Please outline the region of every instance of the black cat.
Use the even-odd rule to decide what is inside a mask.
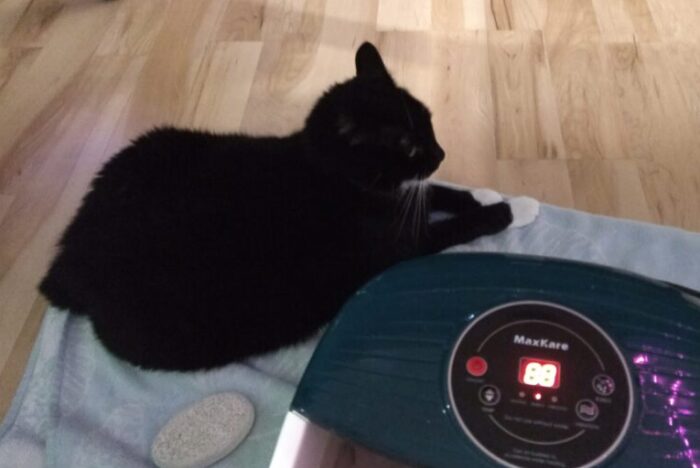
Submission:
[[[483,206],[467,192],[434,185],[407,183],[427,178],[445,157],[436,141],[427,108],[394,83],[374,46],[365,42],[356,53],[357,76],[328,90],[313,108],[302,131],[283,138],[222,135],[170,128],[156,129],[137,139],[108,162],[98,175],[77,214],[60,241],[60,250],[39,289],[55,306],[89,316],[102,343],[117,356],[144,368],[187,370],[211,368],[301,341],[332,319],[347,298],[374,275],[403,259],[436,253],[448,247],[505,229],[513,221],[509,205],[503,202]],[[428,214],[435,210],[454,213],[452,218],[428,224]]]

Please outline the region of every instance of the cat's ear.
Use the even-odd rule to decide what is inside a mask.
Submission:
[[[393,81],[383,62],[379,53],[375,46],[368,42],[364,42],[358,49],[356,55],[355,60],[357,76],[360,78],[384,79],[393,84]]]

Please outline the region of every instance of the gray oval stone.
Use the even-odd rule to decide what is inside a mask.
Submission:
[[[172,417],[160,431],[155,438],[151,448],[151,456],[155,464],[161,468],[203,468],[216,462],[234,450],[245,438],[252,427],[254,420],[254,407],[246,397],[238,393],[230,392],[213,395],[191,405]]]

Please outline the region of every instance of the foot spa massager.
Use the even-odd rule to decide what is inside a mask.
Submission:
[[[631,466],[700,467],[700,421],[697,410],[700,400],[700,295],[694,291],[612,269],[583,263],[513,255],[472,253],[433,256],[400,264],[371,281],[351,299],[325,333],[306,370],[285,421],[272,462],[272,468],[328,466],[322,441],[314,440],[321,428],[397,461],[420,466],[451,467],[507,466],[538,467]]]

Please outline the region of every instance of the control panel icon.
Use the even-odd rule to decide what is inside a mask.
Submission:
[[[488,365],[485,359],[481,357],[477,356],[473,356],[466,362],[466,368],[469,374],[475,377],[481,377],[486,373],[488,369]]]
[[[593,401],[586,399],[579,401],[576,405],[575,410],[578,417],[582,420],[588,422],[592,422],[597,418],[599,414],[599,410],[597,405]]]
[[[614,380],[610,376],[603,374],[598,374],[593,378],[592,382],[593,388],[596,393],[601,396],[610,396],[615,390],[615,384]]]
[[[492,385],[485,385],[480,388],[479,393],[479,400],[485,405],[489,406],[493,406],[497,404],[500,400],[500,391],[496,386]]]

